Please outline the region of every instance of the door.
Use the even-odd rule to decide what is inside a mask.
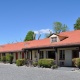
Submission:
[[[16,56],[15,54],[16,57],[16,61],[18,58],[18,53],[16,51]]]
[[[22,52],[22,60],[24,57],[24,52]]]

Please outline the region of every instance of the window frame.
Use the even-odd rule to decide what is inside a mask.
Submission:
[[[44,57],[44,51],[40,51],[39,54],[39,59],[43,59]]]
[[[59,60],[65,60],[65,50],[60,50],[59,53],[60,51],[59,56]]]
[[[57,42],[57,37],[51,37],[51,42]]]

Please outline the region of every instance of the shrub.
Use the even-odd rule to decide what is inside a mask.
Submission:
[[[1,59],[2,62],[6,63],[6,56],[3,56]]]
[[[54,69],[59,67],[57,65],[53,65],[51,68]]]
[[[16,65],[19,66],[23,66],[24,64],[24,59],[19,59],[16,61]]]
[[[33,66],[36,67],[38,64],[38,62],[33,62]]]
[[[9,54],[7,56],[6,54],[6,59],[11,65],[13,61],[13,55]]]
[[[80,68],[80,58],[75,58],[72,60],[75,66],[79,68]]]
[[[76,64],[76,58],[73,58],[72,61],[74,67]]]
[[[76,67],[80,68],[80,58],[76,58],[76,64],[75,62]]]
[[[54,66],[54,60],[52,59],[41,59],[38,61],[38,65],[43,67],[50,68],[53,64]]]

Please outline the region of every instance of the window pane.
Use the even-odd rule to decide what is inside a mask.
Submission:
[[[52,38],[52,42],[57,42],[57,37],[52,37],[51,40]]]
[[[40,51],[39,56],[39,57],[41,60],[44,56],[43,51]]]
[[[60,57],[59,55],[60,58],[58,59],[63,60],[65,59],[65,50],[60,50]]]

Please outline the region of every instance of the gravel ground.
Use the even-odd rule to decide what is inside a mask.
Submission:
[[[0,64],[0,80],[80,80],[80,72],[78,71],[72,71],[71,72],[72,68],[68,69],[70,68],[62,68],[56,69],[54,70],[50,69],[46,68],[48,69],[43,68],[31,67],[21,66],[23,67],[18,67],[14,64],[10,65],[11,64]]]

